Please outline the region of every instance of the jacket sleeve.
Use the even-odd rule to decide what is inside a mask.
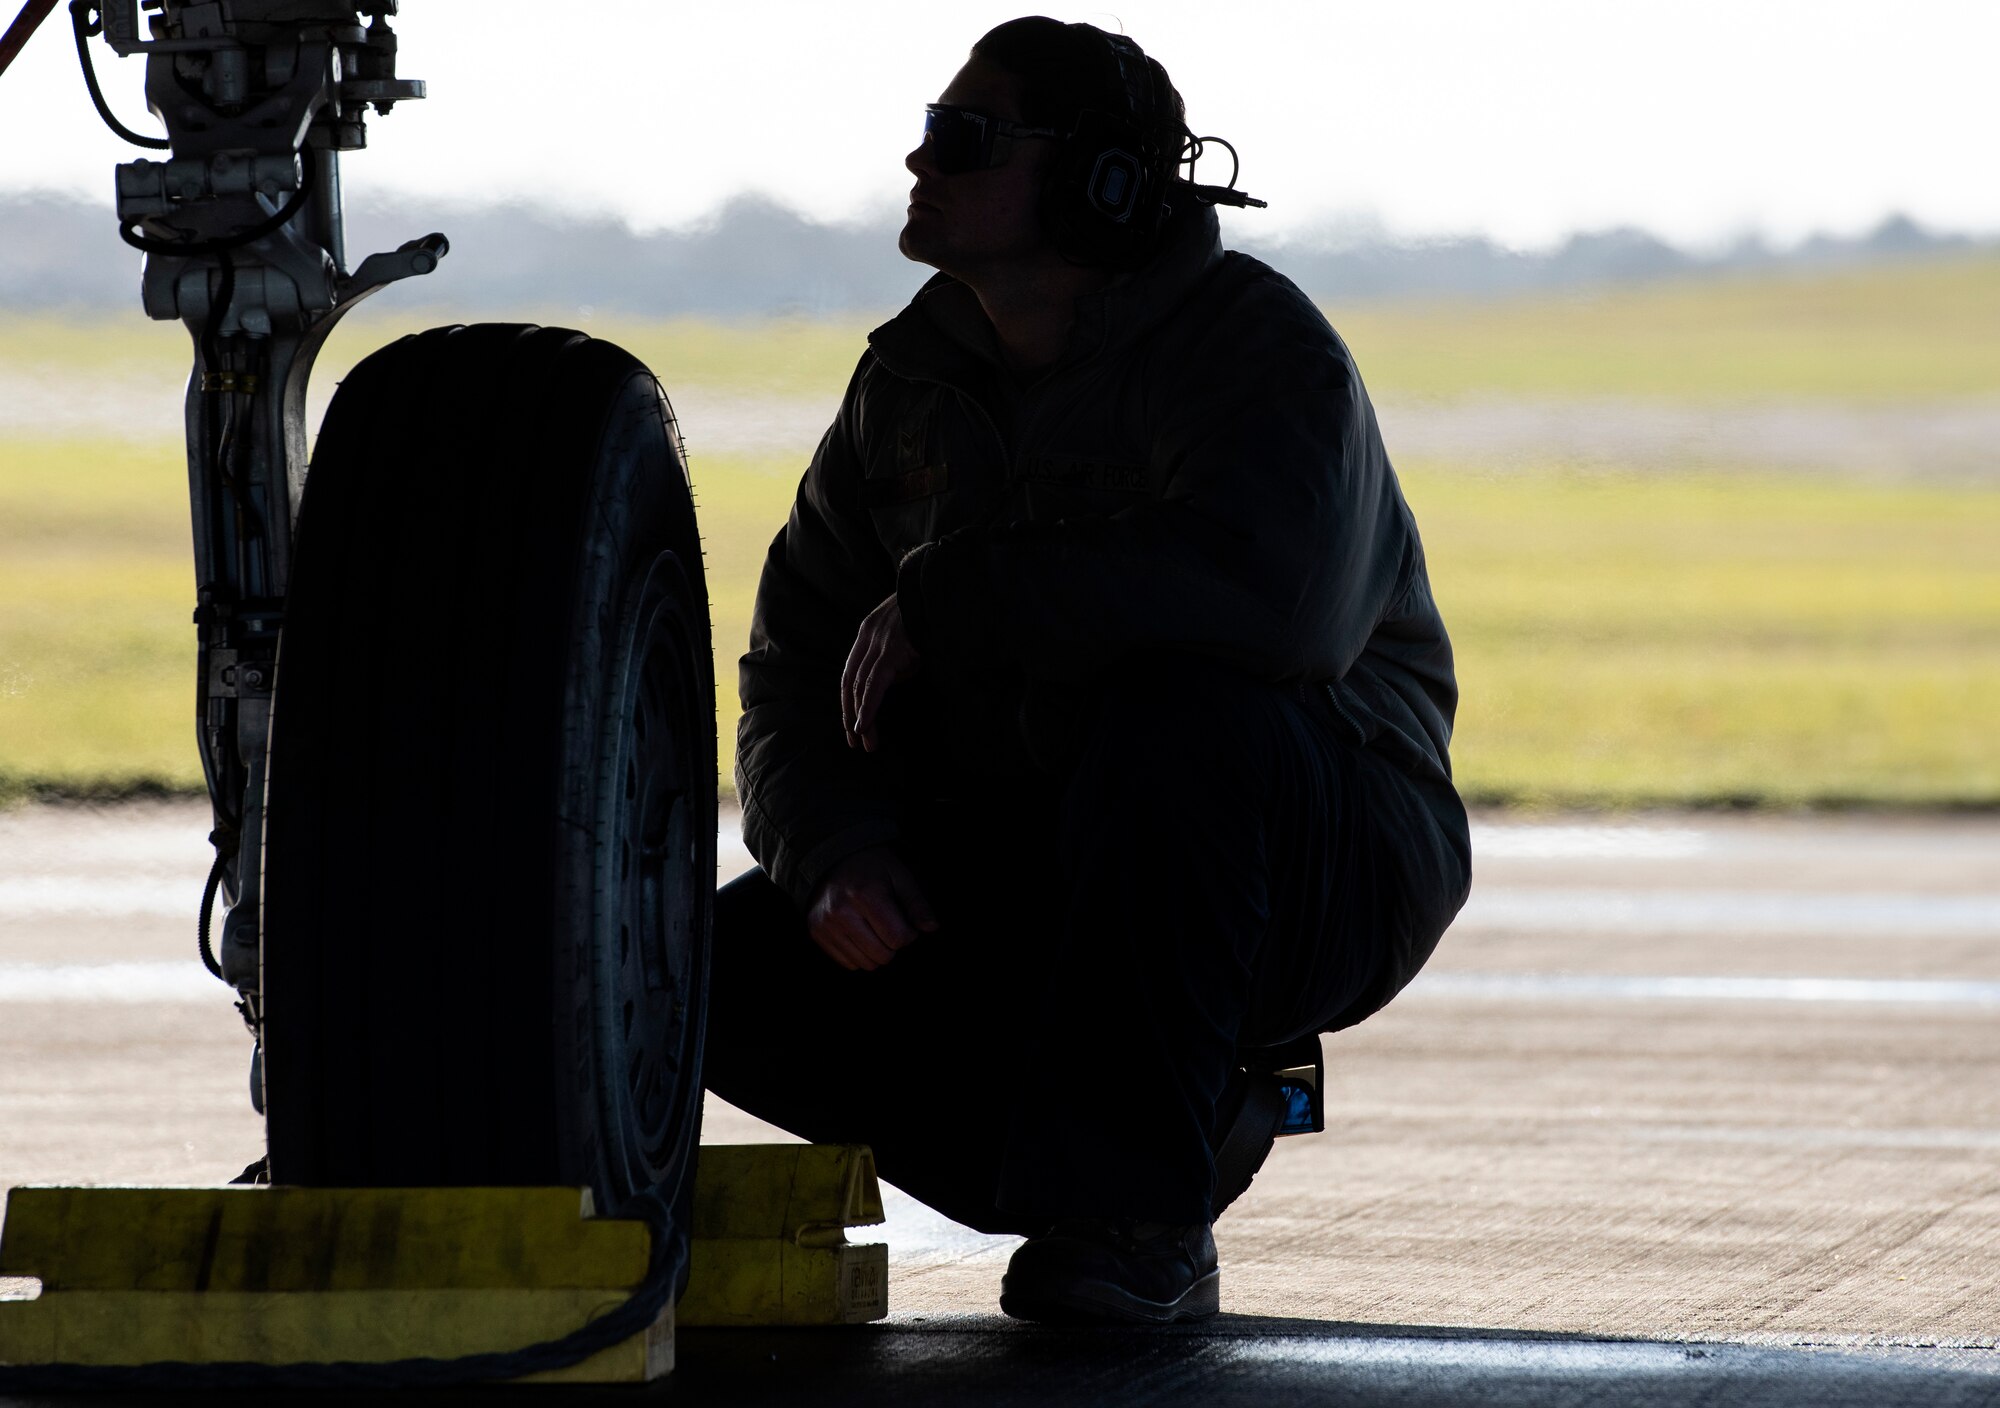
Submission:
[[[788,521],[769,549],[758,586],[748,651],[739,662],[741,709],[735,769],[746,845],[778,886],[804,909],[823,876],[843,857],[897,836],[896,809],[879,762],[846,744],[839,701],[840,675],[862,618],[894,590],[894,568],[862,505],[856,433],[862,371],[858,370],[841,410],[804,475]]]
[[[967,528],[919,549],[902,563],[896,590],[913,642],[922,653],[968,652],[1017,663],[1033,674],[1086,679],[1132,654],[1175,650],[1218,658],[1262,679],[1337,678],[1357,659],[1404,570],[1404,537],[1389,520],[1399,503],[1365,394],[1344,354],[1296,345],[1282,361],[1265,362],[1266,377],[1230,378],[1240,391],[1170,425],[1153,447],[1171,466],[1163,496],[1108,515]]]

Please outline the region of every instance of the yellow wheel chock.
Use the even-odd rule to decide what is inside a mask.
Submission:
[[[38,1296],[0,1301],[0,1385],[10,1366],[378,1364],[501,1353],[560,1338],[621,1306],[646,1276],[653,1248],[647,1222],[594,1217],[589,1191],[569,1188],[22,1188],[11,1190],[0,1232],[0,1277],[39,1279]],[[883,1221],[871,1154],[860,1146],[704,1146],[697,1178],[689,1285],[678,1307],[681,1324],[784,1325],[857,1323],[886,1314],[886,1247],[846,1243],[845,1227]],[[670,1304],[642,1331],[567,1368],[526,1375],[523,1382],[632,1383],[655,1379],[672,1370],[676,1310]]]
[[[689,1286],[678,1307],[680,1323],[690,1326],[754,1326],[852,1324],[880,1319],[887,1314],[887,1247],[883,1243],[849,1244],[846,1228],[883,1223],[884,1215],[871,1152],[863,1146],[799,1145],[704,1145],[698,1165]]]

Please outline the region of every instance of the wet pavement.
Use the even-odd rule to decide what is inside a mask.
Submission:
[[[1278,1403],[2000,1403],[2000,818],[1660,817],[1478,822],[1476,897],[1423,979],[1378,1018],[1326,1041],[1333,1130],[1281,1144],[1251,1191],[1220,1223],[1224,1316],[1199,1330],[1099,1333],[1019,1327],[993,1311],[1011,1240],[967,1233],[890,1190],[891,1320],[873,1328],[810,1332],[683,1331],[672,1385],[624,1397],[707,1403]],[[247,1043],[222,991],[192,958],[192,909],[205,870],[198,808],[152,805],[0,813],[0,1182],[217,1181],[255,1155],[259,1126],[243,1099]],[[742,1113],[711,1103],[707,1138],[773,1137]],[[725,870],[746,863],[725,834]]]

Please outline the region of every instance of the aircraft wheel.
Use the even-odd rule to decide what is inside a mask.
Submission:
[[[505,325],[434,329],[376,351],[344,380],[322,424],[304,500],[277,669],[267,790],[263,938],[264,1076],[273,1181],[324,1186],[589,1185],[602,1211],[657,1187],[685,1230],[698,1132],[716,836],[716,758],[711,646],[701,551],[678,434],[656,379],[629,353],[574,331]]]

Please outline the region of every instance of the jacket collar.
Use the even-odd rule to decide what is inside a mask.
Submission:
[[[1171,314],[1222,259],[1218,219],[1213,207],[1190,199],[1170,215],[1160,251],[1153,260],[1080,300],[1069,346],[1056,365],[1062,367],[1123,352]],[[985,376],[1003,365],[996,336],[968,286],[942,272],[932,277],[903,311],[868,335],[871,348],[889,370],[903,377],[961,383],[974,376]]]

